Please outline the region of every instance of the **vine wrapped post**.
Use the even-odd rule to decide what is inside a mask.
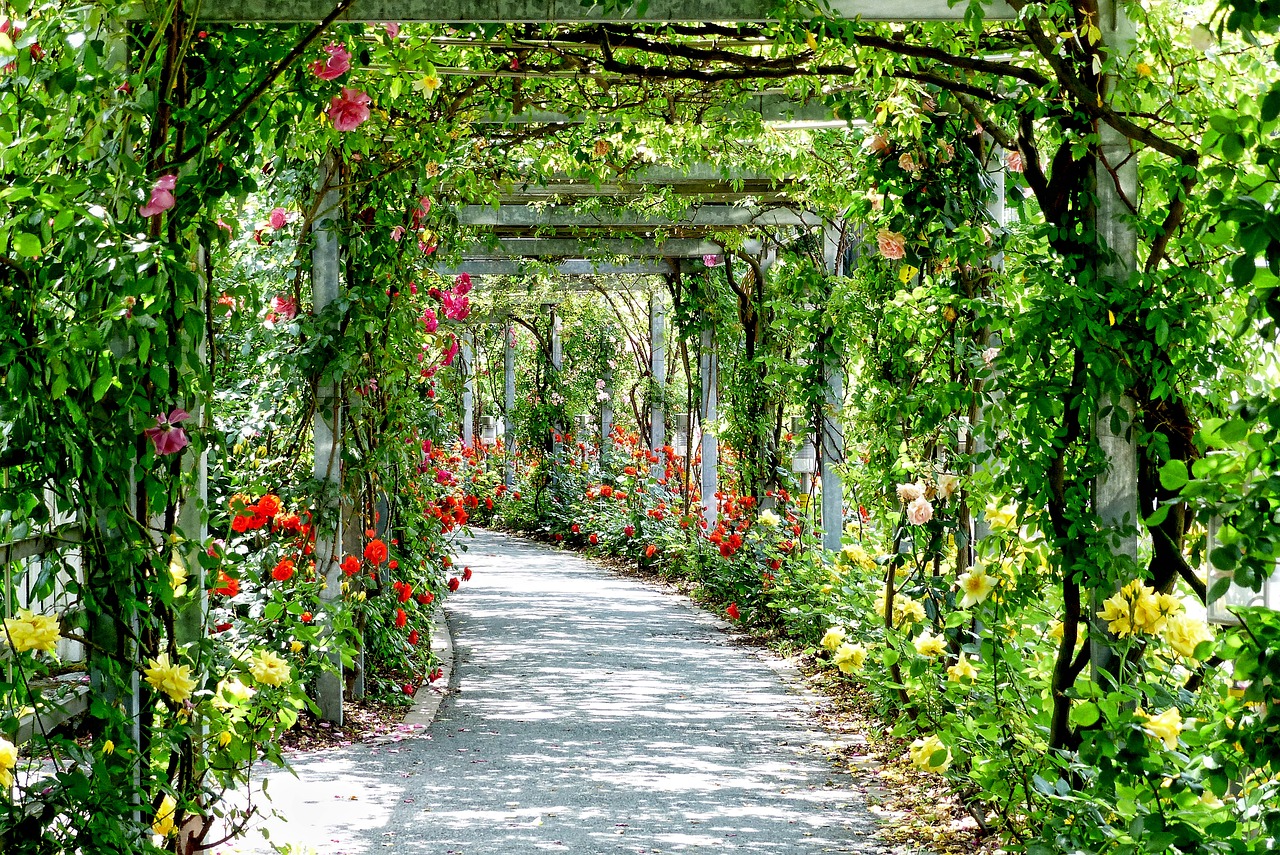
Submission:
[[[462,406],[462,447],[470,450],[474,445],[474,403],[475,383],[473,334],[468,332],[461,335],[461,357],[459,366],[463,379]]]
[[[655,453],[659,453],[665,442],[664,400],[665,394],[665,316],[661,295],[657,290],[650,295],[649,314],[651,391],[650,404],[650,447]],[[655,465],[660,476],[663,468],[661,462]]]
[[[183,476],[194,479],[195,496],[185,495],[178,508],[177,527],[188,541],[196,541],[201,549],[208,534],[206,511],[208,500],[208,449],[207,442],[202,444],[199,456],[183,456]],[[202,594],[206,589],[204,568],[194,551],[189,551],[180,559],[187,573],[187,585],[190,593],[175,611],[175,632],[179,645],[203,639],[207,633],[208,597]],[[203,398],[197,398],[189,407],[192,423],[199,425],[203,436],[211,435],[212,422]],[[193,266],[200,278],[202,290],[207,291],[210,285],[203,272],[207,270],[208,248],[202,241],[196,248]],[[196,347],[198,358],[204,363],[208,344],[202,337]],[[201,306],[208,305],[208,300],[203,300]]]
[[[600,420],[600,453],[602,464],[606,459],[608,454],[612,451],[611,444],[611,436],[613,428],[613,370],[606,365],[602,373],[602,379],[604,383],[604,398],[601,403]]]
[[[700,484],[702,514],[709,529],[714,528],[718,513],[718,503],[715,495],[718,489],[718,439],[715,432],[718,403],[717,391],[718,379],[718,362],[713,328],[705,328],[700,335],[699,372],[701,393],[700,397],[701,449]]]
[[[503,412],[504,424],[504,442],[506,455],[504,466],[504,483],[509,490],[515,487],[515,428],[514,421],[515,399],[515,337],[513,324],[509,319],[504,327],[504,408]]]
[[[822,412],[819,457],[821,484],[822,543],[824,550],[837,552],[841,549],[844,523],[843,494],[843,482],[837,467],[844,463],[845,447],[841,414],[843,410],[845,381],[842,359],[838,351],[832,347],[833,331],[829,327],[821,337],[821,357],[823,361],[824,401]],[[824,258],[827,275],[833,277],[842,275],[842,260],[845,243],[843,224],[833,224],[824,229]]]
[[[1094,421],[1095,438],[1106,460],[1106,469],[1094,482],[1094,503],[1101,522],[1111,536],[1112,552],[1118,559],[1137,564],[1138,492],[1138,448],[1131,432],[1136,403],[1126,395],[1108,394],[1099,400]],[[1097,235],[1113,255],[1100,271],[1109,280],[1126,282],[1137,268],[1137,233],[1129,220],[1130,200],[1137,201],[1137,162],[1130,139],[1105,122],[1097,122],[1099,141],[1094,163]],[[1100,0],[1099,25],[1106,48],[1119,62],[1131,52],[1135,37],[1134,28],[1119,0]],[[1102,672],[1115,672],[1114,638],[1096,615],[1109,592],[1101,587],[1093,587],[1094,605],[1089,608],[1091,669],[1095,680]],[[1107,97],[1115,81],[1109,77],[1103,79]]]
[[[550,303],[546,305],[549,315],[549,347],[550,367],[553,374],[557,379],[557,386],[563,360],[560,332],[560,320],[555,303]],[[554,461],[558,464],[560,459],[562,445],[559,439],[554,439],[552,448]],[[553,426],[555,436],[559,436],[564,429],[564,425],[557,424]]]
[[[325,585],[320,594],[327,612],[338,606],[341,596],[340,548],[343,543],[343,523],[339,495],[342,481],[340,439],[342,428],[341,395],[334,381],[321,379],[316,386],[316,405],[313,420],[314,455],[314,478],[330,486],[328,511],[333,515],[335,529],[331,535],[318,537],[316,544],[316,563],[324,575]],[[336,158],[329,154],[322,163],[318,181],[321,198],[315,219],[312,255],[312,281],[314,312],[318,315],[338,300],[340,288],[340,262],[337,230],[341,216],[341,199],[338,185],[340,178]],[[340,725],[343,721],[344,680],[340,653],[333,652],[333,670],[322,673],[317,680],[317,702],[324,720]]]

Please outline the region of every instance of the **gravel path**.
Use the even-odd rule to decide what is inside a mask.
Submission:
[[[272,841],[297,843],[296,851],[343,855],[396,851],[410,855],[487,855],[709,852],[796,853],[888,851],[872,837],[875,821],[856,792],[844,788],[829,762],[811,746],[827,737],[807,720],[806,702],[778,662],[734,641],[725,623],[674,595],[617,575],[581,559],[519,538],[479,531],[464,558],[476,575],[446,606],[456,651],[453,685],[430,728],[383,745],[357,745],[296,760],[297,779],[281,773],[270,776],[274,805],[290,821],[270,823]]]

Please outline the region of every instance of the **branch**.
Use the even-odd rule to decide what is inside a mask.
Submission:
[[[276,81],[325,31],[333,22],[348,10],[355,0],[339,0],[333,11],[307,34],[266,76],[245,98],[228,117],[218,124],[202,142],[193,146],[158,169],[163,171],[190,161],[207,145],[217,140],[242,118],[248,110]]]

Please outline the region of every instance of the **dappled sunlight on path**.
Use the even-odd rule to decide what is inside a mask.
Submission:
[[[823,738],[804,717],[806,700],[790,690],[764,656],[732,640],[723,623],[676,596],[618,576],[571,555],[504,535],[479,531],[466,558],[476,577],[447,604],[456,647],[455,690],[425,735],[309,755],[294,764],[299,778],[273,774],[270,789],[289,824],[271,823],[272,840],[302,843],[332,855],[386,852],[484,855],[503,853],[814,852],[880,852],[871,818],[857,793],[843,788],[829,762],[808,746]]]

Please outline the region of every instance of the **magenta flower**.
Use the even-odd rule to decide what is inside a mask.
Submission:
[[[365,93],[359,90],[343,87],[340,94],[332,98],[328,114],[336,130],[343,132],[351,131],[357,128],[369,118],[371,98]]]
[[[271,212],[269,216],[269,225],[274,230],[280,230],[286,225],[286,212],[284,208],[276,207]]]
[[[469,314],[469,297],[456,295],[449,291],[441,296],[442,305],[444,310],[445,317],[451,320],[460,321],[465,319]]]
[[[722,256],[713,254],[703,255],[703,262],[706,267],[711,268],[720,266],[723,262]]]
[[[456,337],[451,336],[451,344],[449,349],[445,353],[441,364],[445,367],[451,366],[459,351],[459,344]]]
[[[467,294],[472,290],[472,283],[471,278],[468,273],[464,272],[458,274],[455,278],[455,282],[453,290],[459,297]]]
[[[350,54],[341,44],[332,43],[323,49],[329,55],[327,60],[318,60],[310,64],[311,71],[321,79],[329,81],[333,80],[350,70]]]
[[[427,333],[434,333],[438,327],[438,319],[436,314],[432,308],[425,309],[421,320]]]
[[[418,246],[419,250],[425,255],[430,255],[434,253],[437,247],[436,240],[433,236],[429,243],[419,239]]]
[[[415,230],[419,228],[430,212],[432,205],[430,198],[424,195],[419,201],[418,207],[412,213],[412,225]]]
[[[382,26],[390,38],[394,39],[398,38],[400,31],[400,23],[387,22],[382,24]]]
[[[297,302],[292,296],[284,295],[276,295],[271,298],[270,303],[271,308],[274,313],[286,320],[290,320],[297,316]]]
[[[176,187],[177,175],[169,174],[158,178],[152,188],[149,201],[138,210],[144,218],[149,218],[171,209],[176,202],[172,192]]]
[[[156,415],[157,427],[144,429],[144,433],[152,442],[158,455],[167,455],[179,452],[189,445],[190,441],[183,428],[176,426],[181,422],[191,418],[187,412],[179,408],[175,408],[167,415]]]

